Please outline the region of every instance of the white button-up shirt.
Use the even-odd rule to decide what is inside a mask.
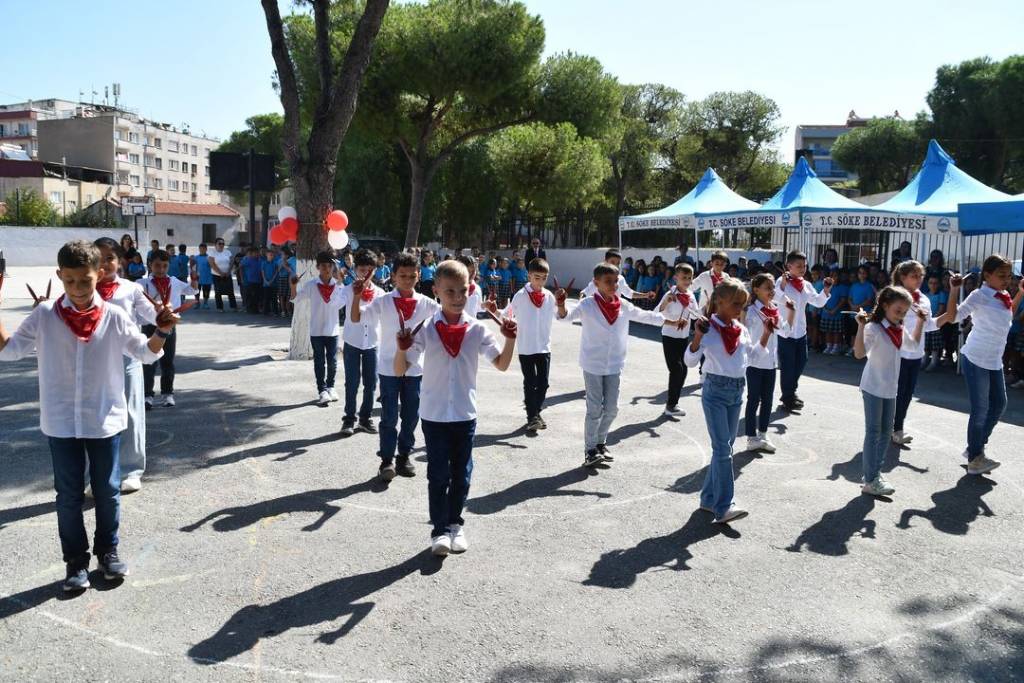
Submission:
[[[628,301],[621,300],[620,312],[614,323],[609,325],[594,297],[588,297],[581,300],[577,306],[567,312],[563,322],[571,322],[578,319],[582,321],[582,331],[580,344],[579,363],[584,372],[596,375],[613,375],[621,373],[625,364],[630,321],[661,326],[665,320],[663,315],[655,311],[646,311],[635,306]]]
[[[376,298],[369,305],[360,310],[363,316],[372,311],[378,317],[380,328],[380,344],[378,350],[378,374],[394,377],[394,359],[397,349],[397,335],[400,329],[399,315],[393,299],[400,297],[398,289]],[[422,321],[430,319],[441,307],[436,301],[413,291],[413,297],[418,301],[412,316],[404,325],[411,330]],[[424,375],[418,358],[412,358],[407,355],[409,365],[404,376],[415,377]],[[421,396],[421,410],[424,401]]]
[[[444,320],[443,314],[439,309],[414,338],[413,345],[407,352],[406,356],[411,365],[414,358],[422,362],[423,380],[421,386],[420,419],[437,422],[459,422],[477,419],[476,388],[479,358],[492,362],[501,354],[501,349],[494,334],[480,322],[472,319],[464,312],[459,322],[468,324],[458,355],[453,358],[446,350],[436,329],[436,323]]]
[[[763,304],[759,301],[755,301],[755,303],[747,308],[745,319],[746,326],[752,343],[756,347],[749,359],[749,366],[773,371],[777,366],[777,345],[778,331],[769,337],[767,347],[762,347],[760,343],[765,325],[762,315]],[[784,306],[779,309],[779,329],[788,328],[787,318],[789,311]]]
[[[351,284],[343,288],[343,305],[351,311],[354,299],[359,298],[360,312],[360,322],[354,322],[348,313],[342,334],[344,343],[352,346],[361,350],[369,350],[378,346],[380,338],[380,319],[379,309],[371,305],[379,298],[384,298],[386,294],[384,290],[372,284],[368,285],[374,290],[374,299],[368,303],[362,301],[361,297],[355,297]]]
[[[912,360],[924,358],[925,352],[925,335],[929,332],[936,331],[938,328],[932,315],[930,300],[924,294],[918,291],[919,298],[918,302],[913,304],[906,315],[906,319],[915,330],[919,320],[916,311],[921,311],[925,313],[924,325],[920,339],[915,341],[909,334],[904,342],[900,351],[901,358]]]
[[[338,333],[339,310],[345,306],[344,288],[337,283],[335,279],[331,278],[328,284],[336,285],[328,301],[324,302],[317,285],[324,284],[318,276],[301,284],[297,289],[294,301],[305,299],[310,303],[310,336],[337,337]]]
[[[127,413],[124,384],[123,355],[149,364],[159,359],[164,352],[154,353],[148,349],[148,340],[120,306],[107,306],[96,293],[93,304],[105,306],[100,320],[88,343],[78,340],[54,310],[55,301],[44,302],[34,309],[13,334],[0,355],[0,361],[17,361],[37,350],[40,408],[40,428],[44,435],[57,438],[100,439],[118,434],[127,428]],[[74,307],[66,297],[62,304],[67,308]]]
[[[864,327],[864,345],[868,360],[863,370],[859,387],[864,392],[883,399],[895,399],[897,395],[900,366],[900,351],[892,341],[885,330],[891,326],[888,320],[883,319],[882,323],[869,322]],[[902,344],[905,346],[911,335],[904,324]]]
[[[683,362],[689,367],[697,367],[702,355],[704,359],[703,373],[733,378],[746,378],[746,369],[754,357],[763,357],[768,351],[758,343],[753,342],[748,329],[737,320],[732,322],[741,329],[737,349],[730,355],[725,349],[724,342],[718,330],[712,325],[707,333],[701,338],[701,342],[696,352],[692,351],[688,344]],[[722,325],[722,321],[714,314],[711,319]]]
[[[535,306],[529,295],[533,289],[529,282],[515,294],[506,309],[506,316],[511,311],[518,326],[516,341],[519,355],[529,355],[550,353],[550,346],[552,322],[557,315],[557,308],[553,294],[547,290],[542,290],[545,299],[540,307]]]
[[[468,295],[466,304],[464,310],[469,317],[476,319],[478,314],[482,309],[482,303],[481,288],[478,284],[474,283],[473,292]]]
[[[996,297],[996,290],[984,284],[979,288],[972,292],[959,307],[957,313],[957,321],[962,322],[970,316],[972,325],[962,350],[963,354],[974,364],[986,370],[1003,370],[1002,357],[1012,323],[1012,310],[1006,308],[1002,301]]]
[[[782,285],[785,281],[784,275],[777,278],[774,302],[782,312],[787,298],[793,301],[796,307],[793,323],[785,329],[780,329],[777,333],[781,338],[796,339],[805,337],[807,333],[806,318],[806,308],[808,304],[817,308],[823,307],[827,302],[830,295],[825,290],[817,292],[810,280],[804,279],[802,291],[798,291],[792,284],[787,283],[784,289]]]
[[[155,325],[156,319],[156,310],[143,294],[143,288],[139,283],[117,277],[118,288],[106,303],[120,308],[129,314],[129,318],[139,326],[146,324]]]
[[[699,292],[701,295],[701,308],[706,309],[712,293],[715,287],[712,280],[711,274],[712,270],[706,270],[694,278],[690,290],[695,294]],[[723,271],[719,277],[723,280],[729,276]]]
[[[189,285],[189,284],[175,277],[169,276],[170,282],[170,297],[168,303],[173,309],[179,307],[182,303],[182,297],[193,296],[198,292]],[[146,277],[138,279],[137,283],[149,296],[159,303],[162,303],[160,294],[153,282],[153,277]],[[146,324],[155,324],[148,321]],[[144,301],[146,297],[141,297]]]
[[[636,297],[637,293],[628,286],[623,275],[619,274],[617,283],[616,293],[621,297],[632,299]],[[588,285],[582,291],[582,295],[589,297],[593,296],[597,291],[596,283],[592,279]]]
[[[684,308],[677,298],[678,290],[674,285],[669,292],[664,295],[658,307],[665,318],[665,323],[662,328],[662,336],[679,339],[688,339],[694,319],[699,318],[701,314],[696,298],[693,293],[687,292],[690,296],[689,304]],[[690,320],[687,326],[679,329],[673,323],[683,318]],[[668,304],[661,310],[661,306],[668,299]]]

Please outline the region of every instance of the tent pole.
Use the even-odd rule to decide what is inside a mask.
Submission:
[[[621,253],[622,247],[622,231],[621,222],[618,227],[618,249]]]
[[[957,368],[957,375],[962,374],[962,354],[961,350],[965,341],[965,336],[962,323],[958,330]],[[967,243],[966,236],[961,233],[960,238],[960,270],[961,274],[966,275],[967,271],[966,264],[966,245]],[[959,291],[959,303],[963,303],[964,298],[963,287]]]
[[[700,259],[699,233],[696,220],[694,222],[695,248],[696,256],[695,261],[695,265],[694,269],[696,275],[699,267]]]

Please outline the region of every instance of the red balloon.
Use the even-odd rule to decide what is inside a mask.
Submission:
[[[326,221],[328,229],[334,231],[339,231],[344,230],[348,227],[349,220],[346,213],[340,210],[334,210],[329,213]]]
[[[299,227],[299,223],[297,219],[292,217],[287,217],[279,225],[282,230],[282,234],[286,237],[286,241],[291,241],[297,239]]]
[[[281,245],[287,242],[288,240],[282,229],[282,225],[279,224],[271,228],[269,232],[269,237],[271,244],[277,245]]]

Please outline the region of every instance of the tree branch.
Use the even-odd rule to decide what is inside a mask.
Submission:
[[[464,133],[458,136],[446,145],[431,162],[429,172],[431,176],[438,166],[450,156],[460,146],[471,139],[492,133],[517,125],[528,123],[536,119],[536,115],[531,115],[518,119],[471,130]]]
[[[289,53],[277,0],[261,0],[265,13],[272,54],[275,62],[280,90],[280,97],[284,111],[284,122],[282,132],[282,143],[283,151],[294,172],[302,159],[299,153],[300,121],[300,103],[296,76],[293,62]]]

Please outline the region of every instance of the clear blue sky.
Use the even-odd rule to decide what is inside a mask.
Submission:
[[[570,50],[595,56],[623,82],[664,82],[694,100],[717,90],[756,90],[778,101],[787,131],[780,146],[789,158],[796,123],[841,123],[851,108],[861,115],[885,115],[897,109],[907,118],[922,109],[937,66],[985,54],[997,59],[1023,50],[1024,3],[1017,0],[894,0],[841,3],[812,0],[719,0],[711,3],[686,0],[525,0],[529,8],[545,20],[548,53]],[[151,118],[191,127],[224,138],[251,114],[281,110],[270,83],[273,68],[262,10],[257,0],[187,0],[130,2],[126,0],[37,0],[33,2],[2,0],[4,23],[0,60],[5,66],[0,82],[0,102],[51,97],[74,99],[115,81],[122,83],[122,101]]]

